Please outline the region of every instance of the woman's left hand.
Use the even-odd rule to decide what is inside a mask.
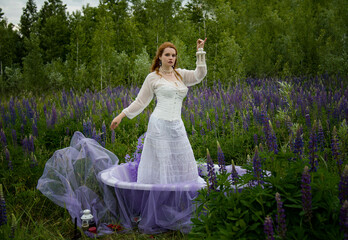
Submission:
[[[204,45],[207,39],[206,37],[204,40],[200,39],[197,40],[197,50],[200,48],[204,48]]]

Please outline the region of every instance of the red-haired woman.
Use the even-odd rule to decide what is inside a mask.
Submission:
[[[150,117],[140,162],[139,162],[137,183],[162,184],[203,181],[198,175],[196,162],[186,132],[181,116],[181,109],[183,100],[187,94],[188,87],[201,82],[206,75],[207,69],[204,58],[204,62],[198,65],[195,70],[187,70],[177,68],[177,49],[171,42],[164,42],[158,49],[151,67],[151,72],[146,78],[140,90],[136,99],[116,117],[113,120],[110,127],[114,130],[121,122],[126,115],[130,120],[143,111],[149,104],[155,94],[157,99],[157,104],[153,112]],[[197,39],[197,50],[203,48],[206,40]]]

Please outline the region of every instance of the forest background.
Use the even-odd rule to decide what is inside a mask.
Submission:
[[[285,0],[281,1],[269,0],[191,0],[187,1],[173,0],[101,0],[98,7],[85,6],[79,11],[68,14],[64,3],[60,0],[47,0],[40,10],[36,8],[35,0],[28,0],[23,12],[18,29],[8,22],[0,8],[0,93],[4,96],[9,96],[14,93],[19,94],[51,92],[63,89],[73,89],[80,92],[89,89],[101,90],[113,86],[141,84],[147,74],[157,47],[164,41],[171,41],[177,46],[179,54],[178,64],[181,68],[195,69],[195,43],[198,38],[208,38],[206,46],[208,69],[207,82],[229,83],[247,77],[268,77],[313,76],[325,73],[332,75],[340,72],[343,77],[348,75],[348,45],[347,41],[348,21],[347,1],[343,0],[322,1],[318,0]]]

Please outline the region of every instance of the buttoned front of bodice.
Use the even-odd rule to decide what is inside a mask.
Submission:
[[[158,118],[171,121],[181,119],[181,112],[182,104],[183,100],[187,94],[188,89],[185,85],[181,84],[177,87],[171,82],[167,82],[154,90],[157,99],[157,103],[153,115]],[[163,77],[161,80],[166,81]]]

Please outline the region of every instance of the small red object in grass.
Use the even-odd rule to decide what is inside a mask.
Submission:
[[[97,231],[96,227],[92,227],[87,230],[90,232],[96,234],[97,232]]]
[[[106,226],[110,228],[111,228],[116,231],[120,231],[122,228],[122,226],[117,224],[113,225],[115,224],[110,224]]]

